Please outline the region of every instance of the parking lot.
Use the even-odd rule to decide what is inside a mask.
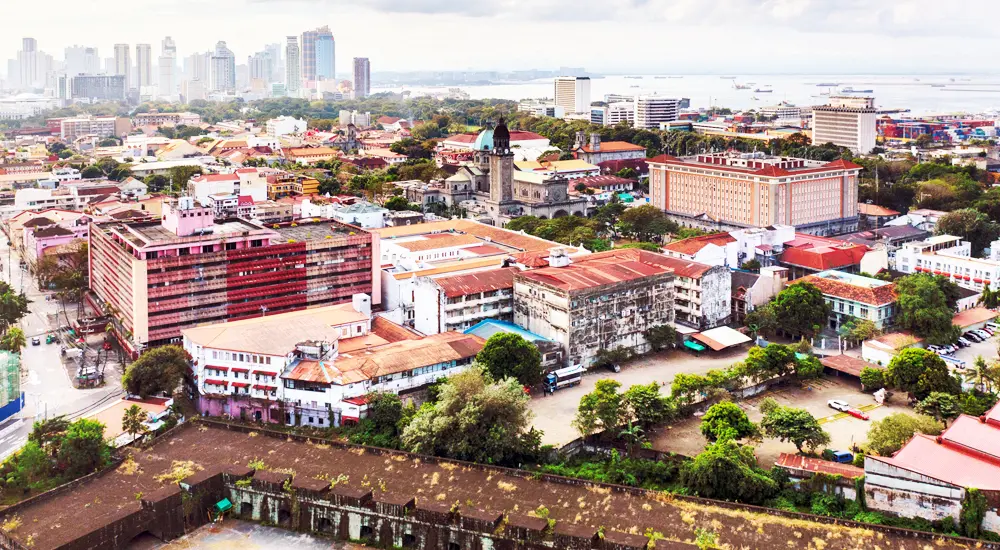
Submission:
[[[687,352],[678,350],[645,355],[622,365],[622,371],[616,374],[606,370],[596,370],[586,374],[580,385],[560,390],[551,395],[535,395],[528,405],[534,414],[533,427],[543,431],[542,443],[561,446],[579,437],[579,433],[571,425],[582,397],[593,390],[597,380],[609,378],[619,381],[624,390],[633,385],[655,382],[664,387],[662,393],[666,395],[675,375],[679,373],[702,374],[714,369],[723,369],[746,358],[747,349],[738,349],[730,352],[714,353],[703,353],[697,356]]]
[[[996,360],[998,357],[998,352],[997,348],[998,340],[997,336],[994,336],[983,342],[972,342],[969,347],[959,349],[953,356],[964,362],[966,368],[972,367],[976,359],[980,355],[989,362]],[[949,362],[955,371],[954,364]]]
[[[738,403],[752,421],[758,424],[763,416],[759,410],[759,404],[767,397],[772,397],[784,406],[805,409],[818,419],[831,437],[830,449],[849,450],[855,443],[862,444],[866,441],[868,429],[873,421],[879,420],[893,413],[909,411],[905,403],[905,396],[897,396],[882,406],[878,405],[870,394],[861,392],[859,382],[846,377],[825,376],[819,379],[800,385],[794,383]],[[657,430],[650,437],[654,449],[693,456],[702,451],[707,443],[699,430],[701,419],[696,416]],[[756,448],[758,462],[765,467],[772,466],[781,452],[796,453],[795,445],[774,439],[765,439]],[[870,417],[869,421],[861,420],[833,410],[826,404],[833,399],[846,401],[853,407],[866,411]]]

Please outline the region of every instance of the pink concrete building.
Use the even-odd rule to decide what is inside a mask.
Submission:
[[[800,232],[821,235],[839,234],[856,230],[858,223],[858,189],[860,166],[845,160],[827,162],[785,157],[774,157],[759,153],[742,153],[728,152],[681,158],[663,155],[649,160],[651,203],[666,212],[682,225],[714,230],[721,230],[778,225],[792,225]]]

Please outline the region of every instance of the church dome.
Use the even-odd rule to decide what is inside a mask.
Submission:
[[[478,136],[474,142],[473,149],[477,151],[487,151],[493,149],[493,140],[494,132],[492,128],[486,127]]]

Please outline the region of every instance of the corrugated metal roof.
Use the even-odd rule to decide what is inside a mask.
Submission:
[[[436,278],[435,281],[449,298],[503,289],[512,289],[514,276],[519,270],[515,268],[502,268],[491,270],[453,276]]]

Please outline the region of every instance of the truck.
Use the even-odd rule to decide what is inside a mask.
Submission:
[[[563,388],[574,386],[580,384],[584,370],[582,366],[573,366],[554,371],[548,374],[545,381],[545,390],[550,393]]]

